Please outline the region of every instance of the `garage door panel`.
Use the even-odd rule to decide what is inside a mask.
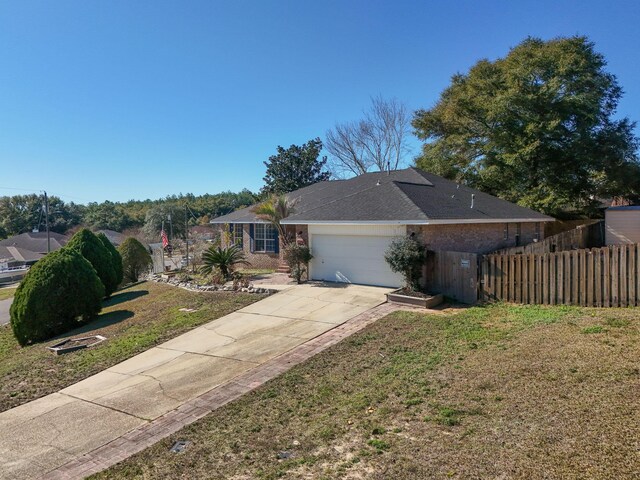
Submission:
[[[341,235],[311,234],[311,245],[313,256],[311,267],[311,275],[313,279],[385,286],[399,286],[403,283],[401,276],[393,273],[384,259],[384,253],[394,237],[386,236]]]

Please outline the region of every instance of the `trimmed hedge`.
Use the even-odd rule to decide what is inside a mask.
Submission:
[[[122,262],[124,273],[124,278],[129,282],[136,282],[141,274],[149,270],[152,263],[152,259],[147,250],[138,240],[132,237],[128,237],[119,247],[119,252],[122,258]]]
[[[105,295],[108,299],[118,286],[117,276],[113,264],[112,257],[109,251],[103,244],[97,236],[87,229],[83,229],[74,234],[66,247],[77,251],[90,262],[104,286]]]
[[[22,346],[35,342],[46,340],[77,327],[100,312],[101,308],[101,301],[104,296],[104,287],[91,264],[76,250],[64,248],[45,256],[31,268],[17,289],[10,310],[11,327],[16,338]]]
[[[121,255],[105,234],[101,232],[97,236],[98,238],[107,249],[110,253],[112,258],[112,263],[116,276],[117,285],[121,284],[123,280],[123,264]]]

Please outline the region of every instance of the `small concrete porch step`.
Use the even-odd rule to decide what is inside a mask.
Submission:
[[[284,264],[280,264],[277,269],[277,272],[280,273],[290,273],[291,271],[290,267],[288,265]]]

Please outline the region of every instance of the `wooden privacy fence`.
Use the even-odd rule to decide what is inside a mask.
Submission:
[[[499,254],[538,254],[560,252],[587,248],[600,247],[604,245],[604,220],[596,221],[591,223],[580,225],[573,229],[548,237],[541,241],[528,244],[523,246],[511,247],[498,250],[492,253]]]
[[[630,306],[640,305],[640,243],[599,248],[568,251],[556,253],[504,255],[500,254],[487,255],[482,258],[480,276],[482,282],[480,293],[483,300],[493,300],[530,304],[558,304],[605,307]]]

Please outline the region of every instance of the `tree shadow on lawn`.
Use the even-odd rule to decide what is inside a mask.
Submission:
[[[106,313],[100,315],[89,323],[57,337],[56,338],[62,339],[76,336],[88,333],[97,330],[108,327],[126,320],[134,316],[134,312],[127,310],[118,310]]]
[[[140,297],[149,294],[149,290],[138,290],[134,291],[127,291],[119,293],[113,295],[108,299],[104,300],[102,305],[104,309],[105,308],[117,305]]]

